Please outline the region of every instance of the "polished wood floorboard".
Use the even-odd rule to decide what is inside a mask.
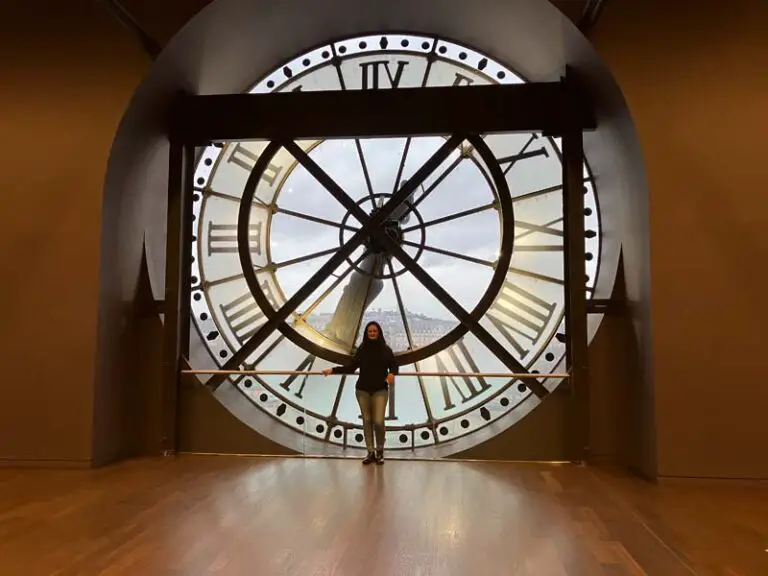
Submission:
[[[132,461],[93,471],[0,470],[0,576],[176,575],[295,576],[594,576],[609,575],[690,576],[768,576],[768,486],[756,484],[733,486],[651,485],[619,473],[567,465],[391,461],[382,467],[363,467],[355,460],[277,459],[184,456],[179,458]]]

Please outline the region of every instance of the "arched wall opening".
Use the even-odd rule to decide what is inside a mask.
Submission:
[[[169,44],[137,91],[119,129],[110,158],[103,209],[98,358],[95,393],[97,398],[95,443],[99,426],[107,426],[109,410],[98,411],[99,397],[110,406],[127,375],[123,369],[137,353],[135,346],[125,346],[117,327],[132,323],[135,289],[145,260],[153,298],[163,299],[168,150],[165,122],[169,105],[178,91],[202,94],[241,92],[275,64],[326,40],[368,32],[407,31],[440,35],[470,45],[510,65],[531,81],[557,80],[568,66],[577,70],[598,114],[598,130],[585,135],[585,153],[599,183],[601,216],[604,230],[602,286],[599,281],[595,296],[609,298],[622,250],[627,296],[631,304],[634,335],[631,354],[638,358],[635,387],[643,440],[632,456],[633,464],[650,476],[654,474],[653,397],[650,364],[650,281],[647,192],[642,160],[632,121],[617,84],[587,41],[567,19],[544,0],[520,0],[503,3],[421,2],[418,7],[403,1],[384,3],[339,0],[321,5],[299,0],[277,4],[236,0],[220,0],[200,12]],[[95,447],[96,453],[109,451],[108,447]]]

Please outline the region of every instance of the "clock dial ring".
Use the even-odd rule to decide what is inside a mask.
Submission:
[[[514,214],[509,187],[493,153],[480,136],[471,135],[466,138],[486,164],[494,184],[497,195],[502,231],[499,255],[492,278],[481,298],[468,314],[477,323],[496,299],[506,278],[514,246]],[[255,164],[246,183],[241,199],[238,215],[238,251],[243,275],[251,293],[265,315],[272,321],[278,314],[260,284],[252,259],[248,234],[252,207],[258,184],[273,157],[286,144],[274,141],[269,143]],[[452,345],[469,332],[471,328],[461,322],[449,332],[433,342],[412,350],[396,354],[397,364],[404,365],[411,364],[427,358]],[[331,350],[303,336],[281,319],[274,328],[296,345],[318,357],[337,363],[346,363],[352,358],[352,354]],[[399,192],[407,187],[414,190],[420,183],[419,170]],[[245,359],[241,353],[241,360],[234,356],[228,363],[235,366]],[[359,232],[366,229],[365,224],[354,236],[361,239],[364,235]],[[452,136],[440,150],[458,138]],[[391,203],[401,204],[406,201],[395,202],[391,198],[383,210]],[[431,168],[425,177],[435,170]],[[421,168],[426,168],[431,160]],[[351,254],[350,249],[344,258]],[[348,240],[346,246],[354,241]],[[385,220],[376,216],[376,220]]]

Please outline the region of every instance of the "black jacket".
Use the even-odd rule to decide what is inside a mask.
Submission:
[[[389,373],[397,374],[398,370],[392,350],[386,345],[380,346],[370,343],[359,347],[349,364],[332,368],[333,374],[353,374],[359,367],[359,377],[356,385],[356,389],[371,393],[388,389],[386,378]]]

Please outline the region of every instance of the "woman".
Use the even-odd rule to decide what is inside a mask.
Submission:
[[[364,466],[372,463],[383,464],[383,452],[385,440],[385,412],[389,395],[388,387],[394,383],[398,368],[394,360],[394,354],[386,343],[380,325],[375,322],[369,322],[365,329],[363,341],[348,365],[327,369],[322,372],[327,376],[333,374],[352,374],[356,369],[360,369],[359,376],[356,386],[356,396],[362,415],[365,442],[368,453],[363,462]]]

